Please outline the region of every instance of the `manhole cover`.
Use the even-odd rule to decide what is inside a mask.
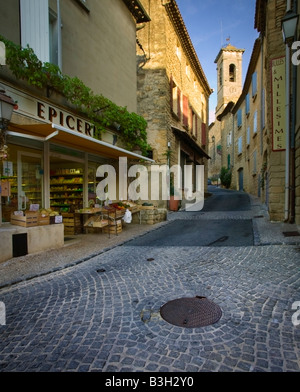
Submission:
[[[167,303],[161,307],[160,312],[162,318],[169,323],[177,326],[189,328],[193,328],[207,326],[215,323],[222,317],[222,312],[219,306],[205,297],[200,297],[199,296],[192,298],[182,298],[173,300]]]

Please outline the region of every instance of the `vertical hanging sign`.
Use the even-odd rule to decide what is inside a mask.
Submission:
[[[286,149],[286,114],[285,110],[286,102],[286,62],[285,57],[282,57],[271,60],[271,73],[272,81],[271,79],[272,93],[272,151],[282,151]]]

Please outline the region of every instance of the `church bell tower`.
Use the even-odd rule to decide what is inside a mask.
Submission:
[[[242,57],[245,50],[236,48],[229,43],[229,44],[221,49],[218,55],[215,60],[215,62],[217,65],[217,75],[218,81],[217,86],[217,97],[216,118],[223,111],[229,102],[237,102],[242,92]]]

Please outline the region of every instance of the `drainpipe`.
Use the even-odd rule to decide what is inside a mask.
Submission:
[[[286,44],[286,143],[285,166],[285,196],[284,219],[285,223],[289,217],[289,178],[290,172],[289,168],[290,160],[290,106],[289,102],[290,98],[290,63],[289,65],[290,57],[290,47]]]
[[[290,223],[295,223],[295,189],[296,185],[295,178],[295,141],[296,119],[297,95],[297,69],[295,65],[292,65],[292,93],[291,124],[291,191],[290,204],[291,208],[290,217]],[[294,12],[297,13],[297,5],[294,1]]]
[[[286,60],[286,143],[285,166],[285,194],[284,217],[284,221],[287,222],[289,217],[289,190],[290,180],[289,182],[290,172],[289,168],[290,160],[290,102],[290,48],[288,44],[286,44],[286,56],[285,54]],[[287,0],[287,7],[286,11],[288,12],[291,8],[291,0]]]
[[[61,70],[62,70],[62,37],[61,30],[62,28],[61,17],[60,0],[57,0],[57,25],[58,43],[58,65]]]

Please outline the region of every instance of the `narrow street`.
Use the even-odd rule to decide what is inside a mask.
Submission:
[[[154,246],[149,239],[148,245],[136,246],[130,242],[114,248],[74,266],[0,290],[0,300],[6,305],[6,326],[0,326],[0,370],[7,371],[140,372],[251,372],[300,371],[300,327],[293,324],[296,310],[291,307],[299,298],[300,273],[299,268],[299,245],[295,244],[221,246],[193,246],[188,245]],[[214,324],[195,328],[178,327],[161,318],[160,310],[163,305],[175,299],[192,298],[205,297],[219,306],[223,315]],[[259,211],[256,205],[247,201],[247,194],[242,194],[239,211],[202,211],[192,217],[185,212],[170,214],[170,222],[163,227],[144,235],[145,243],[148,236],[174,226],[183,227],[184,222],[197,224],[197,228],[208,227],[216,220],[227,224],[229,238],[233,222],[263,220],[255,217]],[[227,205],[240,197],[234,192],[217,190],[210,200],[229,197]]]
[[[240,213],[252,211],[248,194],[228,190],[210,186],[209,189],[212,195],[205,200],[203,211],[195,212],[190,212],[180,213],[179,217],[167,226],[146,235],[130,242],[129,245],[136,246],[236,246],[248,246],[253,245],[253,234],[252,219],[247,219],[247,215],[242,219],[222,219],[222,213],[218,220],[218,213],[231,212]],[[204,216],[206,212],[210,212],[215,213],[215,219],[211,220],[207,220]]]

